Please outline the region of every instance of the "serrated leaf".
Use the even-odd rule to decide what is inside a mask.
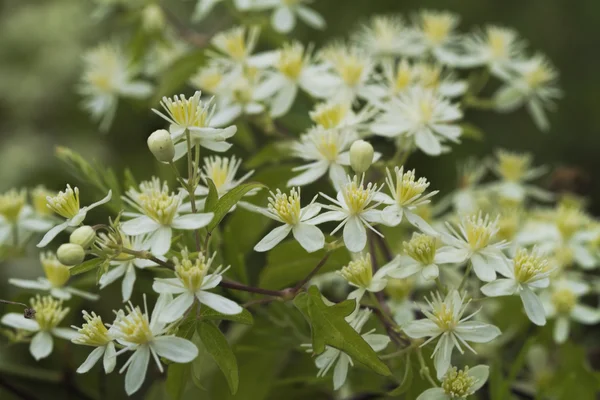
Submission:
[[[378,374],[386,376],[392,375],[389,369],[379,358],[376,353],[367,343],[348,323],[345,318],[355,310],[355,301],[347,300],[332,306],[327,306],[324,302],[320,293],[316,286],[312,286],[309,291],[296,297],[294,304],[301,310],[304,315],[308,315],[311,326],[313,350],[318,355],[325,351],[327,345],[342,351],[371,369]]]
[[[103,260],[99,258],[95,258],[88,260],[79,265],[70,268],[69,271],[71,276],[79,275],[80,274],[93,270],[98,267],[102,262],[103,264]]]
[[[267,187],[260,183],[248,183],[237,186],[222,196],[218,201],[213,211],[215,216],[207,227],[207,229],[210,233],[220,222],[229,211],[234,206],[242,199],[242,197],[252,190]]]
[[[166,390],[169,396],[170,400],[178,400],[182,399],[186,385],[190,378],[191,364],[180,364],[174,363],[169,365],[167,372],[166,386]]]
[[[241,323],[247,325],[252,325],[254,322],[252,314],[248,310],[244,309],[241,313],[233,315],[228,315],[220,313],[208,307],[202,307],[199,316],[205,320],[226,320]]]
[[[239,383],[238,369],[237,360],[226,339],[220,329],[210,322],[202,322],[197,325],[197,332],[202,342],[223,373],[229,386],[231,393],[234,394],[237,392]]]
[[[206,198],[205,203],[204,212],[212,212],[216,207],[217,203],[219,199],[218,191],[212,179],[207,179],[206,182],[209,189],[209,192]]]

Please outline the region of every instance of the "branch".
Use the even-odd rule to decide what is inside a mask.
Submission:
[[[326,263],[331,253],[327,252],[324,256],[310,273],[300,282],[294,287],[293,292],[294,294],[300,291],[305,284],[313,278]]]
[[[225,279],[220,282],[219,286],[230,289],[244,291],[252,293],[261,294],[278,297],[283,297],[285,290],[281,291],[259,288],[246,285],[234,281],[226,280]]]

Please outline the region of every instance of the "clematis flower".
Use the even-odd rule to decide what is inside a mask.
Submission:
[[[12,328],[21,329],[34,334],[29,349],[32,356],[38,361],[49,356],[52,352],[54,345],[53,336],[68,340],[72,340],[76,336],[76,332],[68,328],[62,328],[58,326],[71,309],[62,307],[62,300],[55,299],[50,296],[46,296],[42,297],[38,295],[30,300],[31,307],[35,312],[35,319],[26,319],[21,313],[11,313],[4,315],[0,321],[3,324]]]
[[[317,196],[313,199],[309,205],[303,208],[301,206],[301,195],[300,188],[292,188],[289,195],[283,193],[278,189],[275,193],[271,192],[268,208],[262,208],[245,203],[244,207],[248,209],[262,214],[276,221],[284,224],[274,229],[265,236],[254,248],[255,251],[262,252],[268,251],[277,245],[291,233],[301,246],[308,252],[313,252],[323,248],[325,241],[324,236],[320,229],[316,227],[319,222],[313,222],[313,218],[317,216],[321,209],[320,205],[315,203]]]
[[[126,369],[125,386],[126,393],[130,396],[141,388],[144,381],[151,354],[162,374],[164,370],[160,357],[176,363],[188,363],[194,360],[198,355],[198,349],[191,341],[172,335],[168,335],[168,326],[159,320],[165,306],[172,300],[171,294],[162,294],[157,300],[151,316],[149,318],[145,295],[144,299],[145,307],[144,313],[139,307],[134,307],[130,302],[125,311],[121,310],[117,311],[115,320],[110,327],[109,332],[123,348],[116,353],[117,356],[128,351],[134,352],[119,372],[123,373]]]
[[[517,32],[512,29],[491,25],[486,27],[483,32],[478,32],[471,36],[466,38],[464,45],[467,55],[458,61],[459,66],[471,68],[477,66],[485,65],[494,76],[501,77],[506,76],[507,72],[512,68],[514,63],[521,58],[525,45],[518,37]]]
[[[489,376],[489,366],[485,365],[479,365],[473,368],[465,367],[464,370],[458,370],[455,366],[448,370],[441,383],[441,387],[428,389],[419,395],[416,400],[452,400],[458,398],[464,399],[472,395],[485,384]]]
[[[424,57],[428,54],[433,55],[440,63],[453,65],[460,61],[459,48],[460,36],[455,32],[461,18],[451,12],[441,11],[422,10],[416,18],[416,39],[406,47],[407,55]]]
[[[55,196],[46,198],[47,202],[47,207],[57,214],[66,219],[64,222],[55,226],[48,231],[37,245],[40,248],[44,247],[49,243],[60,233],[69,227],[76,227],[82,224],[86,216],[88,211],[110,201],[112,194],[110,190],[105,198],[88,206],[80,208],[79,195],[79,190],[76,186],[73,190],[70,185],[67,185],[66,190],[60,192]]]
[[[69,300],[74,295],[90,300],[95,301],[99,299],[98,295],[80,290],[66,285],[70,278],[70,274],[69,267],[61,263],[53,252],[40,253],[40,260],[45,274],[45,278],[40,277],[36,280],[29,280],[13,278],[9,279],[9,283],[20,288],[31,289],[49,292],[54,297],[63,300]]]
[[[83,317],[86,322],[80,327],[72,326],[78,333],[71,341],[75,344],[93,347],[96,347],[89,355],[81,366],[77,369],[77,373],[81,374],[89,372],[102,357],[103,359],[103,367],[106,374],[111,373],[114,369],[116,365],[116,350],[112,335],[102,321],[101,317],[92,312],[91,314],[86,311],[82,311]]]
[[[274,9],[271,19],[271,24],[275,30],[281,33],[290,33],[295,27],[297,18],[312,28],[321,30],[325,28],[326,23],[323,17],[311,8],[304,5],[312,2],[312,0],[253,0],[251,7],[254,9]]]
[[[549,277],[552,271],[548,260],[544,257],[535,249],[530,252],[524,249],[519,249],[514,257],[512,261],[512,267],[505,264],[500,264],[502,267],[497,271],[506,278],[498,279],[483,286],[480,290],[487,296],[506,296],[518,293],[522,301],[527,315],[530,320],[537,325],[543,326],[546,322],[543,305],[539,298],[533,291],[533,289],[544,288],[548,287],[550,281]]]
[[[176,278],[156,278],[152,289],[159,294],[172,294],[177,296],[165,305],[159,318],[161,322],[168,323],[173,322],[181,318],[190,307],[197,301],[223,314],[231,315],[240,313],[244,310],[236,303],[222,296],[207,291],[218,286],[222,279],[222,275],[228,269],[219,267],[212,273],[208,274],[211,265],[216,254],[208,259],[202,252],[193,258],[185,248],[181,254],[181,259],[173,257]]]
[[[353,35],[354,40],[358,43],[360,47],[372,57],[376,59],[386,59],[389,57],[396,57],[404,55],[404,49],[412,35],[405,26],[403,21],[399,16],[377,15],[370,18],[366,24],[361,25],[360,30]]]
[[[451,364],[451,356],[455,345],[462,354],[461,344],[476,353],[467,342],[486,343],[499,336],[501,332],[496,326],[481,322],[469,321],[477,312],[462,318],[469,304],[470,300],[465,303],[465,298],[456,290],[451,290],[443,300],[439,293],[433,294],[431,300],[427,299],[430,308],[422,308],[422,312],[428,318],[412,321],[402,328],[411,339],[430,337],[422,346],[426,345],[437,338],[439,338],[433,353],[434,364],[437,374],[437,378],[441,379],[447,372]]]
[[[32,199],[35,207],[39,193],[43,190],[43,204],[41,214],[38,209],[27,204],[27,192],[24,188],[20,190],[12,189],[0,194],[0,244],[18,241],[17,245],[24,244],[30,237],[32,233],[45,232],[52,228],[54,224],[52,218],[48,215],[50,212],[46,206],[46,196],[52,193],[39,187],[32,190]]]
[[[213,217],[213,213],[199,213],[180,215],[182,199],[184,195],[181,191],[179,194],[170,193],[166,181],[162,185],[158,178],[154,178],[150,181],[145,181],[139,184],[139,191],[133,187],[129,189],[123,199],[137,211],[124,213],[125,216],[134,218],[122,223],[122,232],[131,236],[148,235],[143,247],[150,248],[153,254],[159,256],[164,255],[170,248],[173,229],[194,230],[201,228],[209,224]]]
[[[391,276],[393,272],[398,268],[400,259],[396,258],[380,268],[373,275],[373,269],[371,259],[371,255],[368,253],[352,261],[338,272],[352,286],[357,288],[350,293],[347,298],[356,300],[357,311],[362,298],[366,292],[376,293],[382,291],[386,286],[388,282],[388,275]]]

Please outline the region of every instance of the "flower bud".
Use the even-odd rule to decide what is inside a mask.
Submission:
[[[150,135],[147,141],[150,150],[158,161],[166,163],[170,162],[173,160],[175,153],[174,145],[169,133],[167,130],[157,130]]]
[[[373,161],[374,154],[374,150],[371,144],[363,140],[357,140],[351,145],[350,152],[350,163],[353,170],[357,173],[362,173],[367,171],[371,165]]]
[[[70,236],[70,243],[79,245],[85,249],[89,248],[94,242],[96,238],[96,233],[94,229],[90,226],[85,225],[76,229]]]
[[[78,265],[82,263],[85,257],[85,252],[82,246],[78,244],[67,243],[61,245],[58,249],[56,254],[58,259],[61,263],[65,265],[70,266]]]

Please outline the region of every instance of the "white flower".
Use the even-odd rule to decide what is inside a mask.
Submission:
[[[318,369],[317,377],[324,377],[335,364],[334,370],[333,379],[334,390],[340,389],[345,383],[349,366],[354,366],[353,362],[350,356],[343,352],[332,347],[326,346],[326,350],[315,358],[315,363]],[[374,329],[361,335],[363,339],[367,342],[372,349],[377,352],[384,350],[390,342],[390,338],[386,335],[373,333]],[[349,323],[352,328],[359,333],[368,320],[371,314],[370,310],[364,309],[359,312]],[[308,348],[308,352],[312,352],[312,345],[302,345]]]
[[[213,213],[200,213],[180,215],[183,193],[176,194],[170,193],[166,181],[162,185],[158,178],[154,178],[150,181],[144,181],[139,186],[139,191],[131,187],[123,199],[137,211],[135,212],[128,212],[123,215],[134,218],[122,223],[122,230],[126,235],[135,236],[149,234],[143,246],[150,249],[154,255],[163,255],[170,249],[173,229],[194,230],[201,228],[209,224],[213,217]]]
[[[521,57],[525,44],[519,40],[517,32],[512,29],[490,25],[485,28],[485,31],[476,33],[468,38],[463,42],[467,55],[459,60],[460,67],[473,67],[483,65],[487,66],[492,74],[498,77],[506,76],[506,71],[511,69],[514,62]]]
[[[119,97],[144,98],[149,96],[152,90],[152,86],[146,82],[132,79],[137,73],[137,69],[119,47],[108,44],[103,44],[84,54],[84,71],[80,89],[80,93],[85,96],[84,107],[91,113],[93,117],[101,121],[100,126],[103,131],[109,128],[115,114]]]
[[[73,190],[70,185],[67,185],[66,190],[60,192],[55,196],[46,198],[47,202],[47,207],[54,212],[66,219],[66,221],[51,228],[37,245],[39,248],[44,247],[49,243],[60,233],[69,227],[76,227],[82,224],[86,216],[88,211],[92,209],[108,202],[112,196],[112,191],[109,191],[106,197],[99,201],[87,206],[80,208],[79,197],[79,190],[76,186]]]
[[[525,311],[529,319],[534,323],[541,326],[545,325],[546,320],[542,303],[533,290],[539,288],[547,288],[550,282],[549,276],[552,271],[548,259],[544,257],[535,249],[530,252],[524,249],[519,249],[513,259],[511,267],[503,263],[497,271],[506,278],[498,279],[483,286],[480,290],[487,296],[505,296],[517,293],[519,294],[523,303]]]
[[[511,71],[501,78],[507,83],[497,91],[494,97],[497,110],[505,112],[510,112],[525,104],[539,130],[546,131],[550,128],[544,108],[553,109],[555,100],[561,97],[561,91],[557,86],[558,73],[549,61],[543,55],[537,55],[527,60],[515,62]]]
[[[444,11],[438,11],[422,10],[417,17],[416,40],[406,48],[407,55],[423,57],[430,53],[440,62],[446,64],[456,64],[460,59],[457,50],[461,38],[455,32],[460,20],[456,14]]]
[[[393,271],[398,268],[399,260],[400,259],[396,258],[380,268],[373,275],[373,269],[371,259],[371,255],[368,253],[352,261],[338,272],[352,286],[357,288],[348,295],[348,299],[352,299],[356,300],[356,309],[357,311],[362,298],[367,291],[373,293],[379,292],[385,288],[388,281],[387,277],[392,275]]]
[[[499,150],[495,153],[498,161],[493,165],[494,172],[501,178],[501,182],[492,184],[492,189],[497,191],[501,197],[520,203],[529,196],[535,199],[540,200],[548,201],[553,199],[553,195],[542,189],[528,183],[528,181],[535,180],[544,174],[548,169],[544,166],[533,168],[531,167],[532,161],[531,155],[511,152],[504,150]]]
[[[243,309],[236,303],[220,295],[207,291],[218,286],[222,279],[222,274],[228,269],[219,267],[211,274],[207,274],[215,255],[208,259],[202,252],[192,258],[185,248],[181,253],[181,259],[173,257],[176,278],[156,278],[153,287],[154,291],[161,294],[176,294],[172,301],[167,302],[159,317],[160,321],[166,323],[174,322],[183,316],[188,309],[197,301],[223,314],[231,315],[241,313]]]
[[[247,62],[256,45],[260,31],[257,27],[248,28],[239,26],[241,27],[234,27],[229,30],[217,33],[211,40],[211,44],[221,53],[218,55],[222,57],[221,62],[243,65]]]
[[[479,365],[473,368],[465,367],[465,370],[458,370],[455,366],[448,370],[442,381],[441,387],[437,388],[431,388],[420,394],[417,400],[450,400],[458,398],[464,399],[473,394],[485,384],[489,376],[489,367],[486,365]]]
[[[294,168],[293,171],[303,171],[302,173],[294,177],[287,182],[287,186],[303,186],[314,182],[324,175],[328,172],[329,177],[335,188],[339,189],[346,179],[346,173],[344,166],[350,165],[349,148],[353,141],[351,136],[338,130],[328,130],[317,125],[301,136],[299,141],[292,143],[292,150],[296,156],[310,162],[310,163]]]
[[[589,325],[593,325],[600,322],[600,311],[579,302],[579,298],[590,292],[590,287],[587,283],[570,279],[562,279],[552,284],[549,291],[542,294],[541,298],[547,318],[555,318],[553,335],[556,343],[563,343],[568,339],[570,328],[570,320]]]
[[[121,290],[123,299],[123,303],[129,301],[132,294],[136,278],[136,268],[140,269],[144,269],[150,266],[157,266],[153,261],[137,258],[129,254],[121,253],[115,256],[110,264],[112,268],[102,275],[99,280],[100,289],[104,289],[110,284],[123,277]],[[124,247],[136,251],[145,250],[147,237],[145,235],[133,236],[127,236],[121,233],[121,238]],[[104,234],[100,234],[98,241],[101,247],[103,241],[111,241]]]
[[[427,299],[430,309],[421,309],[427,318],[411,322],[402,329],[410,338],[417,338],[430,337],[422,346],[440,337],[432,355],[439,380],[444,376],[450,367],[452,352],[455,346],[462,352],[461,343],[475,354],[475,352],[467,342],[486,343],[497,337],[502,332],[495,326],[481,322],[469,321],[476,313],[463,318],[470,301],[464,304],[464,299],[457,290],[451,290],[443,300],[439,293],[433,295],[431,301]]]
[[[62,300],[55,299],[50,296],[40,297],[39,295],[34,299],[30,300],[31,307],[35,312],[35,319],[25,319],[23,314],[15,313],[11,313],[4,315],[0,321],[3,324],[12,328],[24,330],[35,334],[31,341],[29,349],[33,357],[38,360],[48,357],[51,353],[54,345],[53,336],[68,340],[73,339],[76,333],[71,329],[57,327],[68,313],[70,308],[62,308]]]
[[[438,264],[456,263],[458,261],[451,257],[455,254],[446,252],[448,248],[438,247],[437,243],[438,239],[436,237],[417,233],[413,233],[411,240],[402,244],[406,255],[399,258],[399,268],[387,274],[394,278],[403,279],[418,273],[426,280],[435,280],[439,275],[439,269]]]
[[[219,110],[215,113],[211,123],[214,126],[223,126],[229,124],[242,115],[255,115],[260,114],[265,110],[265,106],[258,97],[258,81],[259,71],[253,67],[249,67],[244,69],[243,73],[238,76],[231,78],[218,94]]]
[[[449,256],[461,262],[470,261],[477,277],[484,282],[489,282],[496,279],[496,271],[500,271],[506,269],[506,259],[501,250],[509,245],[503,241],[494,241],[498,232],[498,218],[491,220],[487,213],[484,217],[481,213],[463,217],[462,218],[456,229],[447,222],[447,227],[451,234],[445,233],[441,233],[443,241],[452,248],[447,250]]]
[[[116,353],[119,355],[127,351],[134,351],[134,353],[121,369],[120,373],[127,369],[125,380],[125,389],[127,394],[132,395],[143,385],[151,354],[162,374],[163,368],[159,356],[176,363],[189,363],[198,356],[198,349],[193,343],[185,339],[172,335],[168,335],[168,327],[159,318],[164,308],[172,299],[171,294],[162,294],[157,300],[151,317],[149,318],[146,303],[144,313],[139,307],[135,307],[130,303],[126,312],[122,310],[116,311],[116,319],[110,327],[109,332],[124,348]]]
[[[402,20],[399,16],[381,15],[371,17],[367,24],[361,25],[359,31],[354,34],[353,38],[360,47],[371,56],[378,59],[403,55],[404,49],[410,39],[410,32],[405,28]]]
[[[9,279],[9,283],[21,288],[45,291],[49,292],[55,298],[63,300],[69,300],[74,295],[93,301],[100,299],[98,295],[79,290],[72,287],[66,286],[66,284],[70,278],[69,267],[61,263],[53,252],[40,253],[40,260],[46,277],[35,280],[31,280],[17,279],[13,278]]]
[[[71,340],[74,344],[96,347],[89,355],[82,365],[77,369],[77,373],[81,374],[89,372],[102,357],[105,374],[111,373],[114,369],[116,365],[116,351],[112,335],[103,323],[101,317],[92,312],[90,315],[87,311],[82,311],[83,317],[86,322],[79,328],[75,326],[71,327],[77,330],[77,335]]]
[[[315,203],[316,196],[309,205],[303,208],[301,206],[300,188],[292,188],[289,195],[283,193],[278,189],[275,193],[271,192],[268,200],[269,204],[267,209],[247,204],[243,206],[253,211],[258,212],[270,218],[284,224],[270,231],[254,248],[255,251],[262,252],[268,251],[277,245],[291,233],[301,246],[308,252],[313,252],[323,248],[325,241],[324,235],[316,225],[320,222],[313,222],[312,219],[317,216],[321,209],[320,205]]]
[[[396,167],[394,177],[388,168],[386,182],[392,196],[383,193],[379,196],[385,204],[390,204],[384,210],[382,216],[390,226],[397,226],[405,216],[409,223],[426,233],[436,235],[437,233],[424,219],[417,215],[414,211],[417,207],[430,203],[430,198],[439,192],[437,190],[424,195],[425,190],[429,187],[430,183],[423,177],[415,181],[415,170],[408,171],[404,172],[404,167]]]
[[[313,1],[311,0],[253,0],[251,7],[255,9],[264,9],[275,8],[271,18],[271,24],[275,30],[281,33],[288,33],[292,31],[296,24],[296,18],[298,18],[307,25],[315,29],[325,29],[326,23],[322,16],[312,9],[304,5]]]
[[[359,252],[363,250],[367,242],[367,235],[365,227],[370,229],[377,234],[381,236],[379,232],[372,227],[372,224],[386,222],[382,220],[381,211],[375,208],[381,203],[376,201],[375,197],[379,193],[379,189],[376,184],[369,183],[364,187],[364,173],[360,181],[357,175],[352,178],[349,175],[346,182],[337,193],[336,200],[323,193],[319,194],[334,204],[322,206],[330,210],[313,219],[313,223],[318,224],[328,221],[342,221],[332,232],[332,235],[343,227],[343,237],[346,247],[352,252]]]
[[[478,186],[481,181],[487,173],[487,167],[485,163],[474,158],[469,158],[463,163],[459,164],[458,169],[458,182],[457,189],[441,200],[436,206],[442,209],[451,205],[459,215],[472,214],[477,212],[479,208],[479,199],[481,190]]]
[[[292,106],[297,94],[298,88],[301,88],[308,93],[316,97],[323,97],[328,95],[328,92],[323,93],[323,87],[326,82],[321,78],[324,68],[310,65],[312,48],[305,49],[301,43],[297,42],[285,45],[281,50],[277,51],[276,60],[274,63],[275,71],[265,71],[266,78],[257,85],[255,96],[259,100],[264,100],[269,99],[270,107],[270,115],[273,117],[280,117],[287,113]]]
[[[378,111],[375,107],[365,106],[357,113],[354,112],[350,103],[342,101],[325,101],[327,102],[318,103],[309,114],[312,121],[317,125],[327,130],[337,130],[346,135],[354,141],[368,132],[368,122]],[[380,154],[376,153],[376,159],[380,158]]]
[[[166,112],[166,115],[155,109],[151,109],[157,114],[170,123],[169,131],[173,140],[176,144],[174,162],[186,154],[188,150],[186,132],[189,133],[192,147],[198,145],[217,152],[223,152],[229,149],[232,145],[226,141],[235,134],[238,129],[234,126],[230,126],[226,128],[215,128],[211,121],[215,112],[215,107],[212,103],[212,99],[206,102],[201,101],[201,91],[196,91],[194,95],[188,99],[183,95],[176,95],[172,98],[163,97],[161,105]]]
[[[215,5],[223,1],[224,0],[198,0],[192,19],[196,21],[204,18],[208,15]],[[243,11],[247,11],[251,8],[253,4],[253,0],[234,0],[233,3],[237,10]]]
[[[460,126],[456,125],[456,121],[462,118],[462,113],[458,107],[447,100],[438,92],[430,89],[425,89],[419,86],[410,89],[396,98],[392,98],[384,112],[371,126],[373,133],[381,136],[394,138],[405,137],[413,141],[416,146],[428,155],[435,156],[442,154],[442,144],[446,141],[458,142],[462,132]]]
[[[51,228],[54,224],[52,218],[48,215],[52,212],[46,207],[46,196],[49,192],[39,187],[32,191],[32,199],[34,207],[26,204],[27,196],[27,191],[24,189],[20,190],[12,189],[4,193],[0,194],[0,244],[9,243],[19,246],[26,243],[32,233],[39,232],[45,232]],[[40,192],[44,194],[41,212],[38,209],[38,200]],[[18,243],[14,242],[18,239]]]

